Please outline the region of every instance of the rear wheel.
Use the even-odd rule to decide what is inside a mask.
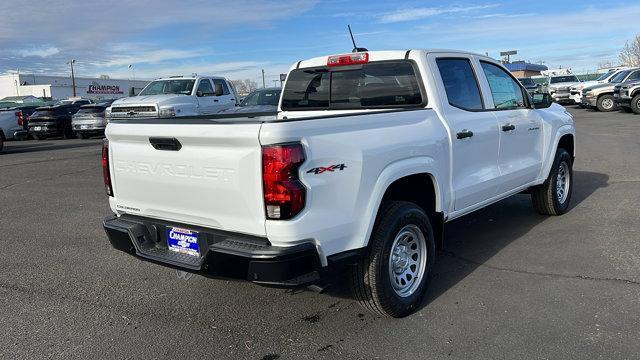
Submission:
[[[557,150],[551,170],[547,179],[543,184],[532,189],[531,196],[533,205],[537,212],[544,215],[560,215],[566,213],[569,207],[572,191],[573,178],[572,165],[572,159],[568,152],[561,148]]]
[[[63,128],[63,138],[66,139],[71,139],[75,138],[75,134],[71,126],[72,125],[68,125]]]
[[[631,101],[631,107],[632,111],[636,114],[640,114],[640,94],[634,96]]]
[[[375,313],[393,317],[404,317],[413,312],[420,304],[425,293],[435,258],[435,244],[433,232],[428,216],[419,206],[409,202],[394,201],[384,205],[372,233],[368,250],[358,264],[353,267],[351,276],[353,293],[362,306]]]
[[[600,97],[599,97],[597,101],[597,109],[602,112],[608,112],[613,111],[616,107],[615,98],[611,95],[604,95]]]

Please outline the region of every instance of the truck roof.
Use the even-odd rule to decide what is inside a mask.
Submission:
[[[487,60],[496,61],[496,60],[487,56],[467,51],[444,49],[410,49],[408,50],[392,50],[370,51],[366,51],[369,55],[369,61],[378,61],[393,60],[406,59],[415,53],[419,53],[425,55],[431,53],[455,53],[476,56]],[[298,63],[294,64],[292,68],[300,68],[324,66],[327,64],[327,59],[329,56],[349,54],[351,52],[346,52],[341,54],[331,54],[324,56],[312,58],[300,61]]]
[[[218,79],[227,80],[223,77],[219,76],[199,75],[195,75],[197,76],[189,75],[191,76],[179,76],[163,77],[155,79],[153,80],[155,81],[168,80],[182,80],[180,79],[189,80],[196,80],[202,78]]]

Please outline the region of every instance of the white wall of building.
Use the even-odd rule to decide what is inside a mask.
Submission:
[[[0,75],[0,98],[8,96],[14,96],[31,95],[39,97],[46,96],[55,99],[65,99],[73,96],[73,87],[71,77],[31,74],[9,74],[7,75]],[[143,80],[111,79],[76,77],[76,96],[94,99],[109,99],[129,96],[130,87],[135,87],[136,94],[150,81]]]

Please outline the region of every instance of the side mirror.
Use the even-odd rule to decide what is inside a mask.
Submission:
[[[220,96],[224,94],[224,91],[222,83],[218,83],[216,84],[215,85],[215,96]]]
[[[199,97],[203,97],[205,95],[203,91],[198,90],[196,93],[196,96]]]
[[[538,109],[547,108],[551,106],[553,102],[551,95],[547,93],[537,93],[532,95],[534,108]]]

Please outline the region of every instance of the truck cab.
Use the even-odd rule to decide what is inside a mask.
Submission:
[[[151,82],[136,96],[116,100],[105,112],[106,119],[137,118],[147,118],[160,117],[165,118],[207,115],[214,114],[236,106],[238,102],[238,97],[232,83],[223,77],[203,76],[194,76],[188,77],[176,76],[172,77],[157,79]]]

